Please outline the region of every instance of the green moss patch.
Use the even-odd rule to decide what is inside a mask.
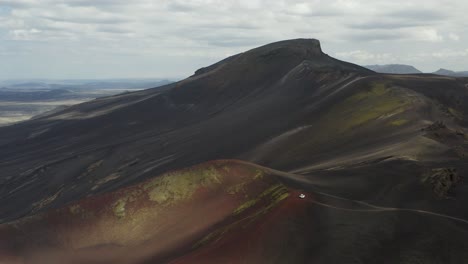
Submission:
[[[288,189],[283,184],[279,183],[270,187],[257,196],[257,198],[246,201],[233,211],[233,216],[237,216],[241,214],[241,213],[263,201],[267,202],[265,205],[257,210],[252,212],[245,217],[219,229],[209,234],[193,246],[193,248],[197,248],[210,242],[215,242],[220,240],[225,234],[234,229],[240,227],[245,228],[257,219],[270,211],[290,195]]]
[[[128,192],[123,193],[119,199],[112,206],[115,217],[116,216],[119,218],[124,218],[126,215],[126,207],[127,203],[134,202],[138,200],[142,196],[143,192],[144,191],[138,188],[135,188],[135,189],[127,191]]]
[[[263,178],[265,174],[265,172],[261,170],[257,169],[254,176],[254,180],[263,179]]]
[[[368,122],[387,115],[391,115],[405,111],[405,108],[410,102],[405,98],[388,88],[386,88],[384,83],[374,83],[369,90],[360,92],[348,98],[333,108],[325,117],[327,122],[333,121],[336,122],[337,130],[339,132],[344,132],[353,128],[364,124]]]
[[[462,113],[459,111],[453,108],[448,108],[449,113],[453,116],[458,119],[463,120],[463,113]]]
[[[94,214],[90,211],[86,210],[78,204],[76,204],[68,207],[69,213],[73,215],[73,216],[77,216],[81,218],[82,219],[88,219],[92,217],[93,215]]]
[[[122,200],[119,200],[114,204],[113,211],[116,217],[117,216],[119,218],[124,218],[126,215],[125,206],[127,201],[124,199],[120,199]]]
[[[263,179],[265,173],[263,170],[257,169],[253,172],[255,173],[253,177],[247,177],[247,179],[246,180],[242,182],[228,187],[226,190],[227,193],[232,195],[240,193],[245,193],[246,191],[246,186],[247,186],[253,182],[259,180]]]
[[[191,198],[197,189],[201,187],[212,187],[222,183],[223,176],[219,173],[217,169],[213,167],[206,168],[208,169],[194,170],[189,170],[173,173],[166,174],[151,181],[143,186],[143,188],[148,194],[150,200],[165,206],[173,204],[179,201]]]
[[[404,125],[409,122],[408,120],[404,119],[399,119],[397,120],[391,121],[389,124],[393,126],[400,126]]]
[[[234,210],[233,214],[236,215],[241,213],[247,209],[255,205],[260,200],[258,199],[251,199],[253,200],[248,200],[248,201],[244,203]]]
[[[321,147],[325,142],[339,140],[343,140],[354,137],[361,128],[370,125],[374,122],[379,121],[389,122],[391,117],[404,112],[411,106],[411,101],[410,97],[406,96],[403,91],[397,88],[391,88],[390,85],[384,82],[377,82],[369,85],[369,87],[365,87],[341,101],[333,105],[317,120],[311,120],[310,125],[314,128],[302,133],[302,144],[294,148],[288,148],[281,156],[286,158],[297,157],[301,159],[314,148]],[[394,124],[402,125],[402,120]]]

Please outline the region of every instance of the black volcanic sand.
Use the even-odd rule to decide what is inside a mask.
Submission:
[[[282,172],[235,160],[209,162],[195,167],[168,173],[118,191],[90,197],[60,208],[0,226],[0,236],[9,242],[0,245],[0,260],[10,263],[252,263],[464,263],[468,258],[468,244],[465,239],[468,234],[468,222],[463,209],[468,197],[462,195],[466,185],[459,186],[451,199],[438,199],[420,178],[411,176],[425,174],[422,166],[409,161],[379,161],[346,169],[316,172],[311,175],[301,175]],[[19,256],[25,258],[20,262],[7,261]],[[191,197],[180,196],[192,189]],[[121,201],[125,201],[123,210],[119,210]],[[425,164],[429,167],[437,164]],[[157,193],[156,200],[151,199]]]
[[[361,67],[334,59],[322,52],[318,41],[301,39],[274,43],[233,56],[214,65],[201,69],[185,80],[160,88],[102,98],[33,120],[0,129],[0,200],[0,220],[5,223],[30,215],[54,209],[89,196],[113,191],[170,171],[217,159],[240,159],[273,169],[293,193],[304,191],[313,196],[300,203],[287,200],[295,210],[286,211],[292,218],[266,217],[256,222],[263,231],[250,250],[236,246],[246,233],[239,237],[228,231],[226,239],[209,243],[193,253],[184,251],[172,256],[175,263],[208,263],[208,259],[226,262],[231,256],[235,263],[317,263],[467,263],[468,232],[467,185],[463,179],[467,172],[468,142],[468,79],[419,74],[415,75],[377,74]],[[278,241],[296,241],[288,247]],[[247,260],[234,257],[244,253],[248,255]],[[250,224],[247,230],[257,230]]]

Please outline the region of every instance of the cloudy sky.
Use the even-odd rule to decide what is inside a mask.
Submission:
[[[394,63],[411,64],[424,71],[434,71],[441,67],[456,70],[468,70],[468,21],[466,13],[468,9],[468,0],[372,0],[274,0],[99,0],[0,0],[0,79],[47,78],[186,77],[198,68],[210,64],[230,55],[274,41],[293,38],[316,38],[321,40],[324,52],[341,59],[360,64],[383,64]]]

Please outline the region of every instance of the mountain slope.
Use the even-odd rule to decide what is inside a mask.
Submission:
[[[467,213],[461,211],[468,197],[462,195],[455,201],[441,201],[431,194],[426,185],[415,178],[406,177],[408,172],[423,176],[422,168],[410,162],[392,161],[341,170],[325,171],[306,176],[281,172],[236,160],[224,160],[206,163],[157,176],[139,184],[108,193],[87,198],[62,207],[0,226],[0,261],[6,262],[23,256],[23,263],[189,263],[311,263],[347,262],[351,259],[356,263],[364,262],[395,263],[431,262],[462,263],[468,259],[466,238],[468,231]],[[404,199],[404,204],[396,205],[395,199]],[[356,188],[364,189],[357,193]],[[366,203],[356,199],[365,199]]]
[[[96,256],[85,263],[101,263],[106,260],[115,263],[139,263],[145,259],[157,260],[161,261],[181,252],[189,251],[210,241],[218,234],[208,235],[224,222],[232,222],[226,228],[251,222],[266,215],[288,197],[290,191],[272,174],[261,168],[233,161],[217,161],[182,170],[170,172],[115,192],[89,198],[70,204],[65,207],[29,217],[1,226],[0,235],[4,243],[0,243],[0,261],[8,257],[1,252],[16,252],[26,257],[26,263],[79,263],[85,259],[90,259],[89,255]],[[64,254],[67,250],[76,250],[78,254],[71,256]],[[259,212],[253,213],[255,208],[260,208]],[[249,217],[248,221],[243,219]]]
[[[3,181],[2,199],[25,205],[20,207],[4,208],[0,215],[11,215],[20,208],[24,209],[23,214],[35,208],[28,207],[40,195],[52,196],[61,190],[62,194],[57,199],[58,203],[82,197],[83,193],[89,193],[99,180],[113,174],[118,174],[120,180],[110,182],[98,187],[95,191],[104,191],[146,178],[151,173],[159,173],[209,160],[240,156],[264,141],[302,124],[307,113],[314,110],[303,109],[315,101],[321,100],[341,87],[371,72],[358,66],[336,60],[322,53],[317,40],[296,40],[272,44],[241,54],[231,61],[203,74],[196,75],[178,83],[154,90],[149,90],[100,99],[25,123],[2,129],[0,157],[2,161]],[[47,175],[47,182],[43,181],[43,175]],[[71,189],[74,184],[80,188]]]
[[[464,130],[460,125],[466,121],[467,106],[445,96],[462,99],[468,96],[464,81],[439,77],[395,76],[379,76],[361,67],[335,60],[323,54],[317,40],[294,40],[272,44],[243,53],[217,65],[207,72],[156,90],[148,90],[99,99],[47,116],[0,130],[2,177],[1,200],[8,201],[0,213],[1,218],[8,219],[39,210],[32,205],[38,198],[57,197],[50,205],[56,205],[94,193],[110,190],[136,182],[152,175],[214,159],[227,158],[242,158],[281,170],[298,170],[306,168],[334,166],[348,162],[360,162],[370,157],[395,156],[430,159],[431,152],[446,152],[447,148],[434,141],[422,139],[420,129],[438,120],[445,120],[455,130]],[[98,184],[109,175],[115,175],[114,180]]]

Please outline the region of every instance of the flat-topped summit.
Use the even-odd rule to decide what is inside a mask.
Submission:
[[[322,51],[320,41],[316,39],[292,39],[272,43],[252,49],[247,51],[227,58],[210,66],[202,68],[196,71],[194,75],[199,75],[208,73],[222,66],[228,68],[231,73],[248,66],[256,68],[254,72],[266,72],[274,68],[283,68],[283,71],[288,71],[305,61],[309,61],[309,64],[315,68],[329,67],[342,69],[348,71],[359,72],[367,74],[373,73],[371,71],[359,66],[349,63],[337,60],[329,56]]]
[[[245,53],[264,52],[269,52],[277,50],[282,50],[302,54],[307,56],[314,55],[323,55],[321,47],[320,41],[316,39],[293,39],[287,40],[271,43],[251,50]]]
[[[203,74],[211,71],[223,65],[240,60],[241,59],[243,64],[245,64],[247,60],[255,59],[256,61],[267,60],[269,61],[276,60],[282,57],[293,59],[298,57],[303,60],[310,59],[324,54],[322,51],[320,41],[316,39],[293,39],[289,40],[285,40],[272,43],[261,46],[239,54],[234,55],[209,66],[198,69],[195,73],[195,75]]]

